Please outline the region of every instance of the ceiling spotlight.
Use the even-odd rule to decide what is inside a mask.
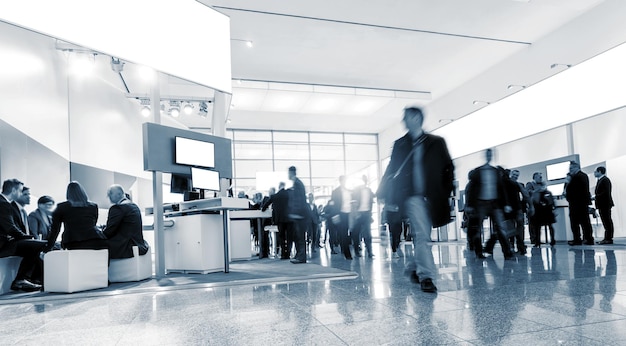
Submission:
[[[507,88],[509,90],[516,88],[523,89],[524,89],[527,87],[523,85],[508,85]]]
[[[180,102],[178,101],[170,101],[170,104],[169,113],[171,116],[176,118],[177,117],[180,115]]]
[[[553,69],[559,66],[563,66],[567,68],[569,68],[573,66],[569,64],[567,64],[555,63],[551,65],[550,68]]]
[[[111,62],[110,62],[112,70],[117,73],[121,73],[123,71],[124,65],[125,63],[118,58],[112,57],[111,58]]]
[[[198,113],[200,117],[206,118],[208,115],[208,106],[206,102],[204,101],[203,101],[199,103],[199,109]]]
[[[188,115],[192,114],[194,106],[190,103],[188,101],[183,107],[183,112]]]
[[[472,104],[476,105],[480,104],[489,105],[490,103],[491,102],[476,100],[472,102],[474,103]]]
[[[252,48],[253,46],[253,42],[248,40],[247,42],[246,40],[246,45],[248,48]]]
[[[141,115],[147,118],[148,117],[151,115],[150,102],[150,100],[148,99],[141,99],[140,101],[142,106],[141,113]]]

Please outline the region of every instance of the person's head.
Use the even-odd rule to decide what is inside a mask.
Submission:
[[[83,207],[88,205],[89,199],[86,192],[80,183],[76,181],[73,181],[68,184],[66,195],[67,200],[72,206],[77,207]]]
[[[366,185],[368,184],[368,179],[367,175],[363,175],[362,178],[362,180],[365,186]]]
[[[280,182],[279,185],[279,190],[283,190],[284,189],[286,185],[285,182]]]
[[[276,192],[276,188],[272,187],[268,190],[270,191],[268,192],[270,196],[274,195]]]
[[[404,124],[409,132],[415,137],[420,134],[423,130],[422,128],[424,119],[424,115],[422,109],[415,107],[408,107],[404,109],[403,120]]]
[[[290,166],[288,169],[288,176],[290,180],[295,180],[295,179],[297,175],[296,168],[295,166]]]
[[[52,212],[54,208],[55,202],[53,198],[49,196],[45,195],[41,197],[37,200],[38,205],[38,209],[45,214],[46,214],[50,215]]]
[[[541,172],[537,172],[533,173],[533,181],[536,183],[541,183],[543,179],[542,174]]]
[[[345,187],[346,183],[346,176],[342,175],[339,178],[340,185],[341,187]]]
[[[238,198],[246,198],[245,192],[243,191],[239,191],[238,194]]]
[[[510,175],[511,180],[516,181],[517,183],[520,174],[519,170],[517,170],[513,169],[515,170],[511,170]]]
[[[257,192],[254,194],[253,201],[257,203],[262,201],[263,197],[262,193],[261,192]]]
[[[25,186],[24,186],[21,194],[15,201],[22,206],[29,205],[31,201],[31,199],[30,188]]]
[[[113,184],[115,185],[111,185],[107,191],[107,195],[109,199],[112,204],[116,204],[126,197],[124,190],[121,185]]]
[[[3,182],[2,189],[2,194],[8,197],[12,200],[16,200],[21,194],[23,189],[24,183],[16,179],[8,179]]]
[[[314,196],[313,193],[309,193],[308,195],[308,199],[309,203],[313,204],[315,199],[314,200]]]
[[[594,172],[594,176],[597,178],[599,178],[605,175],[606,175],[606,168],[602,166],[598,166]]]
[[[580,164],[575,161],[570,161],[569,169],[569,173],[572,175],[578,173],[580,170]]]
[[[493,156],[493,152],[491,148],[485,150],[485,158],[487,163],[489,164],[492,160]]]

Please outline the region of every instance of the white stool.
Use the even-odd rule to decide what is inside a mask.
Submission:
[[[22,257],[15,256],[6,257],[0,258],[0,295],[6,293],[10,291],[10,287],[17,274]]]
[[[68,250],[52,251],[45,254],[44,261],[44,290],[47,292],[61,292],[70,293],[87,290],[100,288],[104,288],[108,286],[108,249],[103,250]]]
[[[134,257],[125,259],[111,259],[108,272],[108,277],[110,282],[121,282],[140,281],[146,279],[151,278],[152,274],[152,260],[150,250],[144,255],[140,256],[138,246],[132,246]]]

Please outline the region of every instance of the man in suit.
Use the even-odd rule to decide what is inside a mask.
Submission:
[[[16,221],[16,225],[27,235],[34,235],[29,231],[28,214],[26,210],[25,211],[25,206],[30,204],[30,199],[31,199],[29,187],[24,186],[21,195],[17,199],[12,201],[11,204],[13,208],[14,215],[14,220]]]
[[[309,192],[308,197],[308,203],[310,214],[311,221],[309,225],[309,239],[311,239],[311,250],[314,254],[317,251],[316,248],[320,247],[320,237],[321,223],[319,211],[317,206],[315,203],[315,199],[313,194]]]
[[[352,199],[355,203],[355,208],[357,213],[352,233],[353,239],[353,244],[355,251],[360,250],[360,247],[361,237],[364,241],[369,258],[373,258],[371,229],[372,217],[373,193],[367,185],[368,183],[368,179],[366,175],[362,175],[363,184],[354,189]],[[360,251],[356,254],[360,257]]]
[[[598,166],[594,172],[594,176],[597,178],[597,182],[595,190],[595,201],[596,209],[598,209],[601,220],[605,230],[604,239],[597,243],[601,245],[613,244],[614,227],[611,215],[611,209],[614,205],[612,197],[612,184],[610,180],[606,175],[606,168],[602,166]]]
[[[0,196],[0,257],[15,256],[23,257],[18,272],[11,286],[11,290],[32,291],[36,291],[40,290],[42,285],[32,281],[41,282],[42,278],[41,268],[42,264],[39,255],[45,246],[46,242],[33,239],[33,236],[25,234],[24,231],[17,226],[15,216],[15,210],[11,203],[21,197],[24,184],[16,179],[10,179],[3,182],[2,189]]]
[[[393,206],[392,210],[398,209],[402,215],[409,218],[413,235],[414,253],[414,261],[408,269],[415,268],[413,274],[413,280],[420,283],[422,291],[435,293],[437,289],[433,281],[438,276],[431,248],[428,244],[432,227],[440,227],[450,222],[450,211],[449,198],[454,190],[454,167],[444,139],[434,135],[425,133],[422,127],[424,119],[423,111],[416,107],[409,107],[404,110],[403,122],[408,130],[407,134],[394,143],[390,161],[377,194],[380,200],[384,200],[386,208]]]
[[[340,176],[339,178],[340,186],[332,191],[330,205],[332,206],[330,219],[334,226],[340,243],[341,250],[347,260],[352,260],[352,255],[350,249],[349,223],[350,215],[352,208],[352,192],[346,188],[346,176]],[[355,248],[355,256],[361,256],[357,248]]]
[[[569,180],[565,188],[566,198],[569,204],[569,215],[573,236],[573,240],[568,242],[569,245],[582,245],[584,240],[585,245],[594,245],[594,241],[592,233],[592,229],[589,217],[588,207],[591,203],[591,196],[589,190],[589,180],[587,174],[581,171],[579,163],[570,160],[569,173]],[[582,227],[583,239],[581,239],[581,229]]]
[[[296,255],[290,262],[296,264],[302,263],[306,263],[307,258],[306,251],[306,233],[310,220],[310,212],[307,205],[306,198],[306,193],[304,185],[301,180],[297,177],[296,167],[290,166],[288,170],[288,174],[289,178],[293,183],[290,193],[288,202],[289,206],[289,215],[292,236],[296,246]]]
[[[38,199],[38,208],[34,211],[29,214],[28,219],[29,229],[31,233],[36,239],[47,240],[49,236],[52,222],[52,211],[54,207],[55,202],[53,198],[49,196],[43,196]]]
[[[289,195],[287,190],[285,190],[285,182],[279,182],[279,190],[274,194],[270,195],[269,199],[264,202],[261,210],[265,211],[271,204],[272,208],[272,223],[277,226],[278,230],[277,239],[278,247],[281,253],[281,260],[290,259],[290,255],[291,243],[288,243],[287,233],[290,227],[289,226],[290,221],[288,217],[288,203]]]
[[[127,198],[123,188],[119,185],[112,185],[108,190],[107,194],[109,199],[113,204],[110,208],[108,214],[107,223],[103,231],[104,234],[107,238],[110,259],[116,259],[133,258],[132,246],[138,246],[139,251],[139,255],[145,255],[149,249],[149,245],[144,241],[142,230],[143,230],[141,212],[138,206]]]

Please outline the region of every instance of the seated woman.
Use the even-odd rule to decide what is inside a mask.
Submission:
[[[68,184],[66,196],[67,201],[58,204],[56,209],[52,214],[52,222],[50,234],[47,247],[48,250],[52,249],[55,241],[59,233],[62,223],[65,227],[62,236],[61,246],[65,249],[107,249],[107,245],[106,238],[101,231],[96,225],[98,217],[98,205],[89,201],[86,193],[82,186],[77,182],[74,181]]]
[[[48,241],[52,223],[52,213],[54,209],[55,203],[54,199],[51,197],[46,195],[38,198],[38,208],[28,215],[28,219],[29,229],[31,233],[37,239]],[[60,249],[60,242],[56,242],[53,249],[57,250]]]

